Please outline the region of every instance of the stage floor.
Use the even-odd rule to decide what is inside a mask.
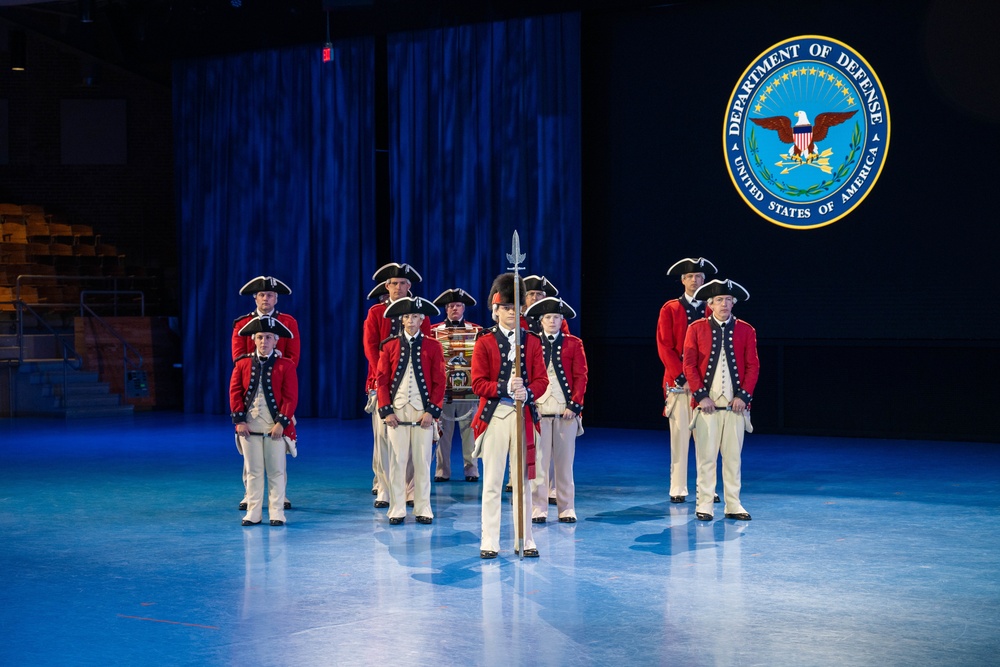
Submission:
[[[504,507],[502,552],[496,561],[479,560],[480,485],[457,481],[433,484],[434,524],[393,526],[372,506],[370,421],[301,420],[298,457],[289,461],[289,497],[294,504],[285,527],[240,526],[241,464],[226,416],[149,413],[122,420],[50,421],[23,419],[0,421],[2,485],[0,623],[1,665],[636,665],[945,666],[996,665],[1000,651],[1000,446],[992,444],[783,437],[749,434],[744,448],[743,503],[754,519],[748,523],[728,520],[696,521],[693,502],[673,506],[667,496],[667,433],[589,428],[577,443],[577,524],[548,523],[533,528],[542,558],[519,561],[511,551],[510,512]],[[455,443],[453,470],[461,472],[460,447]]]

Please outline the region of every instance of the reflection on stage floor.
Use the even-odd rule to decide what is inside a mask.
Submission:
[[[503,516],[503,549],[495,561],[479,559],[480,484],[463,481],[460,446],[453,447],[453,480],[432,485],[434,524],[390,526],[384,511],[372,508],[370,422],[302,419],[297,459],[289,459],[287,526],[240,527],[241,465],[227,417],[145,412],[123,420],[5,420],[0,454],[4,585],[0,591],[0,664],[7,665],[610,665],[988,665],[1000,656],[1000,518],[997,511],[1000,445],[748,435],[744,449],[742,500],[753,521],[727,521],[719,504],[714,522],[695,520],[693,457],[688,502],[672,505],[668,496],[667,433],[589,428],[577,443],[577,524],[550,522],[533,527],[541,558],[520,560],[513,555],[509,510]]]

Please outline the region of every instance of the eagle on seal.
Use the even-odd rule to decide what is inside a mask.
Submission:
[[[795,113],[797,120],[793,126],[790,118],[783,116],[768,117],[759,119],[751,118],[750,120],[760,127],[777,132],[780,140],[784,143],[792,144],[789,155],[808,161],[817,153],[816,142],[824,140],[827,135],[829,128],[843,123],[856,114],[856,110],[849,112],[825,112],[816,116],[815,122],[811,124],[805,112],[800,110]]]

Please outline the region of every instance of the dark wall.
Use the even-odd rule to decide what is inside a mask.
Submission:
[[[586,15],[584,23],[584,284],[588,316],[582,327],[594,371],[587,409],[592,421],[662,427],[658,390],[662,373],[653,338],[659,306],[682,292],[679,282],[664,276],[667,266],[685,256],[706,256],[749,290],[752,299],[736,306],[735,313],[755,326],[761,343],[762,379],[754,400],[755,425],[766,431],[1000,440],[978,420],[956,420],[950,407],[964,403],[970,387],[976,385],[976,404],[988,405],[1000,395],[976,378],[1000,367],[997,309],[989,303],[995,259],[994,157],[998,149],[1000,75],[986,52],[1000,9],[985,0],[954,10],[948,3],[749,3],[703,2],[611,15]],[[803,33],[824,35],[848,44],[864,56],[882,81],[891,114],[891,136],[886,165],[875,188],[853,213],[829,226],[804,231],[777,226],[753,213],[732,186],[719,140],[730,96],[744,69],[769,46]],[[621,402],[620,393],[630,392],[637,400]]]
[[[9,54],[0,49],[0,99],[7,100],[7,162],[0,165],[0,202],[39,205],[74,224],[92,225],[106,243],[115,244],[130,265],[162,270],[170,276],[178,263],[174,206],[171,106],[171,88],[105,64],[97,64],[82,55],[28,31],[27,36],[27,70],[13,73],[8,65]],[[91,148],[90,164],[84,155],[67,155],[67,146],[80,141],[62,141],[64,128],[73,134],[67,140],[78,139],[77,133],[115,133],[107,124],[63,114],[66,101],[124,103],[125,124],[114,137],[116,150],[124,143],[125,160],[116,162],[119,152],[99,143]],[[5,34],[9,26],[0,21],[0,33]]]

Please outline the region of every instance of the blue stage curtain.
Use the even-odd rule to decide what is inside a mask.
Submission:
[[[237,295],[242,284],[257,275],[273,275],[290,285],[293,294],[279,297],[278,309],[297,317],[302,341],[302,357],[299,366],[299,416],[356,417],[363,414],[365,363],[361,350],[361,322],[368,305],[364,300],[375,259],[374,206],[374,44],[371,38],[336,42],[333,63],[322,63],[319,47],[305,47],[176,63],[173,80],[182,304],[181,315],[185,411],[229,413],[228,387],[232,368],[230,341],[233,319],[254,309],[252,297]]]
[[[432,298],[447,288],[463,287],[481,302],[466,317],[481,324],[491,324],[485,302],[492,279],[507,269],[513,231],[519,231],[526,273],[545,275],[560,289],[560,295],[580,313],[581,203],[580,16],[573,13],[388,36],[390,190],[392,202],[391,250],[394,261],[409,262],[420,270],[425,282],[414,286],[414,293]],[[578,320],[569,323],[574,333],[580,333]]]

